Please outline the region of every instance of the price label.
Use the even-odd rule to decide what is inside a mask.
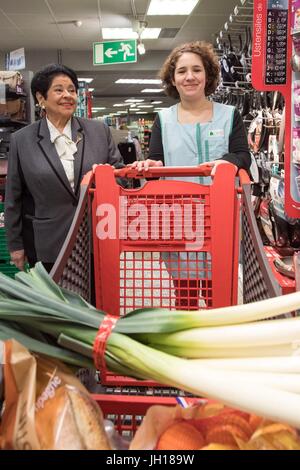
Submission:
[[[268,0],[267,17],[267,31],[266,52],[265,56],[266,58],[266,63],[265,84],[269,85],[284,84],[286,83],[287,61],[287,48],[288,26],[288,0]]]

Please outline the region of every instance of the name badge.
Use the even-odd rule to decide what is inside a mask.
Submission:
[[[208,134],[209,137],[224,137],[224,129],[218,129],[214,130],[210,130]]]

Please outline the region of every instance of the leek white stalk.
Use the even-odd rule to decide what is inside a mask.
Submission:
[[[137,335],[137,338],[153,347],[185,357],[190,358],[197,358],[206,357],[212,351],[216,350],[218,351],[223,350],[226,358],[226,348],[232,349],[236,348],[237,352],[246,348],[249,350],[249,356],[256,355],[260,348],[264,348],[270,346],[274,347],[291,344],[291,353],[294,348],[299,348],[300,342],[300,317],[281,320],[274,320],[238,325],[233,325],[205,328],[195,328],[168,334],[147,334]],[[250,353],[253,347],[253,354]]]
[[[107,347],[111,353],[130,369],[135,370],[136,374],[141,373],[142,378],[146,376],[159,382],[185,390],[199,396],[205,396],[209,398],[218,400],[229,406],[262,416],[272,420],[287,423],[293,426],[300,427],[300,395],[258,383],[235,372],[225,371],[214,368],[202,367],[197,364],[191,364],[192,361],[173,357],[165,353],[154,350],[123,335],[114,333],[109,337]]]
[[[295,352],[294,346],[290,343],[282,345],[275,345],[255,347],[220,347],[202,348],[200,354],[199,351],[193,351],[192,348],[187,345],[186,347],[180,347],[165,346],[153,344],[147,344],[155,349],[180,357],[198,360],[204,359],[241,358],[248,358],[252,357],[255,358],[271,356],[276,357],[286,356],[288,357],[294,354]]]
[[[218,373],[227,377],[228,374],[230,374],[230,379],[238,382],[242,380],[248,381],[253,385],[251,386],[263,385],[271,387],[275,389],[286,391],[298,394],[300,394],[300,374],[270,373],[265,372],[245,371],[241,371],[225,370],[214,368]],[[202,368],[202,366],[198,366]]]
[[[297,310],[300,306],[300,292],[295,292],[293,293],[260,301],[253,303],[246,304],[201,311],[200,322],[199,326],[214,326],[236,324],[261,320],[278,316]],[[193,316],[196,312],[192,312]]]
[[[295,356],[269,357],[256,357],[234,358],[226,359],[228,358],[214,359],[192,359],[191,361],[195,364],[205,367],[213,367],[222,370],[226,369],[234,371],[250,371],[271,373],[298,374],[300,373],[300,355],[293,355]]]

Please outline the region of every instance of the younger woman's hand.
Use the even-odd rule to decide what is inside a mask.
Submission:
[[[216,161],[206,162],[204,163],[199,165],[199,167],[204,166],[210,166],[212,167],[211,172],[211,176],[214,176],[217,168],[220,165],[225,165],[223,164],[231,165],[235,168],[236,174],[238,170],[238,167],[235,165],[225,160],[214,160]]]
[[[151,167],[162,167],[163,165],[162,161],[158,160],[159,161],[155,160],[147,159],[146,160],[136,161],[131,164],[131,168],[136,169],[140,172],[141,171],[146,171]]]

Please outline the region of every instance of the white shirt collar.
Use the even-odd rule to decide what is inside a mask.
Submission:
[[[62,135],[66,135],[68,138],[72,140],[72,133],[71,124],[71,120],[70,118],[62,132],[62,133],[53,125],[47,117],[46,116],[46,120],[50,134],[50,140],[53,144],[55,142],[56,138]]]

